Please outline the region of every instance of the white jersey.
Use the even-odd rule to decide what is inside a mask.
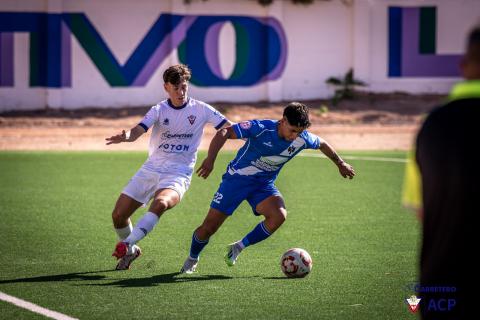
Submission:
[[[143,166],[148,169],[156,172],[173,173],[190,176],[193,172],[197,156],[197,150],[202,138],[204,126],[209,122],[217,129],[223,126],[227,120],[223,115],[211,106],[203,102],[188,97],[188,101],[182,107],[176,108],[171,104],[170,100],[164,100],[151,108],[139,124],[147,131],[153,125],[149,148],[149,157]]]

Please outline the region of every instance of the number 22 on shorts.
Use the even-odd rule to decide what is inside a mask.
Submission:
[[[216,192],[213,198],[213,202],[218,203],[216,204],[220,204],[221,199],[222,201],[223,196],[224,195],[218,192]]]

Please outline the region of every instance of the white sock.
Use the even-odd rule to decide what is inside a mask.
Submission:
[[[126,227],[122,228],[115,228],[115,230],[117,234],[120,241],[126,239],[131,233],[133,229],[133,226],[130,220],[129,220],[128,224]],[[128,254],[132,254],[137,250],[138,246],[134,245],[130,246],[129,247],[127,253]]]
[[[240,250],[241,252],[245,247],[245,246],[241,240],[240,240],[235,243]]]
[[[145,237],[154,227],[159,221],[159,217],[155,214],[151,212],[147,212],[137,223],[128,237],[122,241],[129,243],[130,246],[132,246]]]
[[[115,230],[118,236],[119,240],[123,240],[129,236],[132,231],[133,227],[131,222],[129,219],[129,222],[127,226],[123,228],[115,228]]]

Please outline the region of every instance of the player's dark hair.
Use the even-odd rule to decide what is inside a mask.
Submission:
[[[466,54],[468,58],[469,59],[478,63],[480,63],[480,25],[478,25],[472,29],[469,34],[467,42],[467,47]]]
[[[164,73],[163,74],[163,79],[165,83],[170,83],[174,85],[178,85],[181,82],[185,80],[185,81],[189,81],[191,77],[191,70],[186,65],[182,64],[176,64],[178,65],[173,65],[166,69]]]
[[[290,125],[303,128],[308,128],[311,124],[309,120],[309,110],[307,106],[301,103],[297,102],[290,102],[285,108],[283,113],[283,117],[285,117]]]

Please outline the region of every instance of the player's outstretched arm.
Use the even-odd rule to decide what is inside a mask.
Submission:
[[[196,172],[197,172],[198,176],[206,179],[213,170],[214,168],[214,163],[218,154],[218,153],[228,139],[237,139],[237,135],[231,126],[218,130],[216,134],[212,140],[209,147],[208,152],[207,158],[204,159],[201,165]]]
[[[347,178],[347,177],[351,179],[355,176],[355,172],[353,167],[344,161],[336,152],[333,148],[328,142],[324,141],[323,142],[319,148],[322,152],[323,153],[334,162],[337,166],[341,175],[345,178]]]
[[[138,139],[141,135],[145,133],[145,129],[142,126],[138,125],[128,131],[122,130],[122,133],[120,134],[115,135],[105,139],[107,141],[107,145],[113,144],[117,144],[123,142],[132,142]]]

